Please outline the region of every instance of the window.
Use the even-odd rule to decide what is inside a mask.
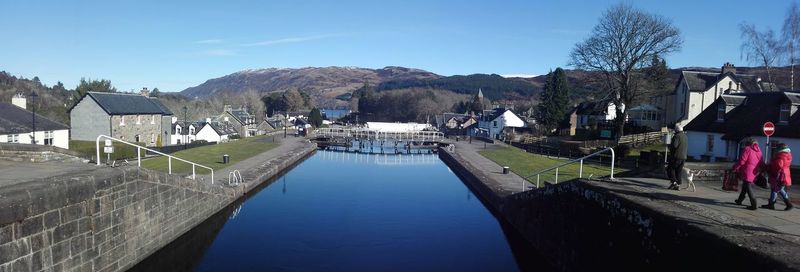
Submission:
[[[181,133],[181,128],[180,126],[176,126],[176,134],[180,135]]]
[[[717,114],[717,122],[723,122],[725,118],[726,110],[726,104],[724,103],[720,103],[719,105],[718,103]]]
[[[45,131],[44,134],[44,145],[53,145],[54,133],[53,131]]]
[[[155,134],[151,134],[150,143],[153,144],[157,141],[156,140]]]
[[[134,139],[136,143],[140,142],[140,135],[136,134]]]
[[[152,115],[150,124],[155,124],[157,117],[157,115]]]
[[[141,116],[142,117],[141,115],[137,115],[137,119],[136,124],[139,125],[141,124],[141,118],[142,120]]]
[[[496,127],[497,127],[497,121],[493,121],[493,126]]]
[[[708,136],[707,134],[707,150],[705,150],[709,153],[712,153],[714,148],[714,135],[709,134]]]
[[[120,116],[120,126],[125,126],[125,116]]]
[[[18,143],[19,141],[19,134],[12,134],[7,136],[7,142],[10,143]]]
[[[782,104],[780,107],[779,123],[784,125],[788,123],[791,112],[791,105],[787,104]]]
[[[181,144],[181,140],[179,139],[177,139],[177,144],[180,145]]]
[[[190,126],[189,129],[189,133],[190,135],[194,135],[195,134],[195,130],[194,127]]]

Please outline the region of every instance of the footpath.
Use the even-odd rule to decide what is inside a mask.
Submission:
[[[541,209],[553,209],[559,205],[573,205],[575,194],[596,202],[606,210],[620,214],[627,213],[632,214],[633,222],[643,224],[638,231],[655,231],[674,228],[685,237],[700,236],[715,244],[709,248],[715,247],[724,249],[743,248],[755,258],[762,260],[771,259],[781,263],[779,270],[797,270],[800,266],[800,209],[784,211],[784,203],[780,199],[773,210],[766,209],[748,210],[749,201],[745,199],[742,205],[734,204],[739,192],[722,191],[722,182],[695,182],[696,191],[684,190],[678,191],[666,189],[668,181],[656,178],[618,177],[612,182],[591,181],[585,180],[563,183],[538,189],[528,182],[525,189],[519,184],[524,180],[514,173],[502,174],[502,167],[477,152],[484,149],[484,143],[475,141],[471,143],[462,141],[454,143],[454,152],[447,152],[446,159],[455,158],[456,164],[468,172],[471,178],[476,179],[485,184],[479,190],[489,202],[512,222],[518,218],[537,216],[544,218],[549,217],[529,205],[542,205]],[[755,188],[758,206],[768,203],[769,189]],[[511,199],[531,202],[516,207],[523,210],[508,213]],[[534,220],[530,220],[517,227],[525,236],[526,229],[531,230]],[[670,243],[653,234],[653,248],[662,243],[662,247]],[[577,214],[563,214],[549,219],[557,221],[574,219],[556,217],[580,216]],[[790,191],[790,196],[800,200],[800,193]],[[689,231],[692,236],[686,236],[683,230]],[[644,219],[646,214],[653,219]],[[625,201],[621,208],[619,201]],[[693,243],[688,240],[682,243]]]

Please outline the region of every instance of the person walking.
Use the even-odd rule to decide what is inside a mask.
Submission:
[[[793,209],[793,204],[790,202],[786,187],[791,186],[791,180],[790,169],[792,158],[791,151],[787,145],[783,143],[779,143],[776,147],[776,151],[767,167],[767,170],[769,174],[769,182],[771,191],[769,203],[760,207],[775,210],[774,204],[777,200],[777,196],[780,195],[786,206],[785,210],[787,211]]]
[[[751,204],[747,208],[751,210],[757,210],[757,203],[752,191],[753,184],[756,177],[760,172],[764,165],[762,157],[762,153],[757,142],[754,138],[749,138],[744,141],[745,146],[742,151],[739,159],[733,166],[732,171],[737,172],[743,181],[740,194],[735,203],[740,206],[746,194],[749,198]]]
[[[680,186],[682,183],[682,173],[685,161],[687,159],[688,147],[688,139],[681,125],[676,124],[674,129],[676,133],[672,138],[670,145],[670,154],[667,169],[667,175],[671,183],[668,189],[679,190]]]

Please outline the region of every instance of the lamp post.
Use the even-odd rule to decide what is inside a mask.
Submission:
[[[187,137],[184,137],[184,149],[188,148],[186,143],[188,140],[188,129],[189,129],[186,123],[187,123],[187,114],[188,108],[185,106],[182,108],[184,112],[184,126],[182,132],[184,132],[183,135],[187,135]]]
[[[32,99],[32,104],[31,102],[32,108],[32,136],[33,134],[32,140],[32,144],[36,145],[36,139],[35,135],[36,131],[36,125],[35,121],[36,117],[36,113],[35,100],[38,95],[34,90],[30,95]]]

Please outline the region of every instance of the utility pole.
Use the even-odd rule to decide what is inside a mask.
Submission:
[[[32,108],[32,144],[36,145],[36,139],[35,135],[36,131],[36,121],[35,123],[36,117],[36,107],[35,100],[38,95],[35,91],[32,91],[31,95],[30,96],[32,99],[32,104],[31,102]]]

